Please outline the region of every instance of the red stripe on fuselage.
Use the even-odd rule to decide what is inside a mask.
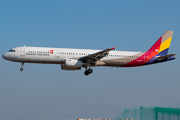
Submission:
[[[138,58],[126,64],[121,66],[122,67],[129,67],[142,66],[143,65],[152,58],[156,55],[157,55],[161,44],[162,37],[160,37],[156,43],[146,52]]]

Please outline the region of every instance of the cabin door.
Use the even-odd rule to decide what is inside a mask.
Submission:
[[[25,56],[25,46],[23,47],[21,47],[20,50],[20,56]]]
[[[58,49],[56,49],[55,53],[55,57],[58,58],[60,57],[60,50]]]

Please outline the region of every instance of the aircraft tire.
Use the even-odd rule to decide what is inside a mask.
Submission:
[[[20,68],[20,71],[23,71],[23,68]]]
[[[86,76],[90,74],[89,73],[87,69],[84,73]]]
[[[92,68],[88,69],[89,74],[90,74],[94,71],[91,69]]]

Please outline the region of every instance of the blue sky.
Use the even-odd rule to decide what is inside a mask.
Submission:
[[[132,51],[147,51],[166,30],[172,30],[174,33],[169,53],[177,53],[176,60],[164,63],[141,67],[131,68],[115,68],[101,67],[93,68],[94,72],[88,77],[84,75],[84,69],[77,71],[62,71],[60,65],[25,64],[23,73],[19,71],[20,63],[9,62],[1,58],[0,63],[0,119],[7,120],[33,120],[41,120],[43,115],[46,120],[55,118],[57,120],[84,118],[101,118],[103,113],[104,118],[114,118],[120,114],[123,108],[131,108],[143,106],[180,107],[180,102],[179,89],[180,82],[179,78],[180,64],[178,57],[180,49],[179,44],[180,22],[179,10],[180,2],[177,0],[169,1],[165,0],[155,1],[147,1],[141,0],[137,1],[129,0],[101,0],[97,1],[93,0],[62,1],[48,0],[33,0],[29,1],[19,0],[0,0],[0,50],[1,55],[6,52],[11,48],[25,45],[28,46],[51,47],[71,48],[104,49],[116,46],[117,50]]]

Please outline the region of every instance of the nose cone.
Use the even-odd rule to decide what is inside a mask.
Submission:
[[[5,59],[7,59],[7,53],[6,53],[1,56]]]
[[[4,58],[4,54],[3,53],[2,58]]]

